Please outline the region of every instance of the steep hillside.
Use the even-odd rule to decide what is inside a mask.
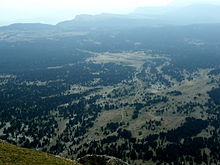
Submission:
[[[17,147],[13,145],[0,141],[0,164],[15,165],[13,164],[19,165],[23,165],[28,164],[37,165],[41,164],[42,165],[81,165],[78,163],[76,163],[72,161],[61,158],[45,153],[38,151]]]

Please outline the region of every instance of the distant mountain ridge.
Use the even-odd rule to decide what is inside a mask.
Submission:
[[[61,29],[84,30],[92,29],[97,28],[128,28],[150,26],[155,26],[178,25],[202,24],[220,23],[220,5],[200,4],[189,5],[191,6],[178,7],[174,6],[158,7],[144,7],[138,8],[133,12],[129,14],[125,15],[113,14],[109,14],[103,13],[105,14],[92,15],[84,14],[76,16],[74,19],[61,22],[56,25],[52,25],[33,23],[28,24],[22,23],[13,24],[8,26],[0,27],[0,29],[8,29],[25,30],[32,29],[36,30],[49,29],[49,30],[58,28]]]
[[[4,26],[0,27],[0,30],[26,30],[24,31],[33,30],[51,30],[55,28],[55,26],[49,24],[35,23],[14,23],[16,24],[12,24],[8,26]]]
[[[93,15],[95,16],[89,15],[82,15],[76,16],[76,18],[72,20],[68,21],[61,22],[57,24],[60,27],[71,27],[83,25],[84,26],[103,26],[107,27],[122,26],[126,26],[124,27],[131,26],[129,27],[138,26],[153,26],[158,25],[162,26],[167,25],[178,25],[199,24],[220,23],[220,6],[218,5],[195,4],[190,6],[180,7],[169,6],[163,7],[144,7],[138,8],[132,13],[127,15],[105,14]]]

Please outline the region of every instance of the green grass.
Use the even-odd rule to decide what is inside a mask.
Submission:
[[[66,159],[57,157],[53,155],[39,151],[28,149],[23,148],[12,145],[4,142],[0,140],[0,165],[2,164],[3,165],[80,165],[80,164]]]

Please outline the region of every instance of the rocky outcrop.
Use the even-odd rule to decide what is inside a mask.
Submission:
[[[109,156],[103,155],[87,155],[83,157],[79,159],[78,158],[78,162],[84,165],[129,165],[129,164],[117,158]]]

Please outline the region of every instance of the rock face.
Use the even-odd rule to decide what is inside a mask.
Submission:
[[[103,155],[87,155],[83,157],[78,160],[78,162],[84,165],[129,165],[128,163],[124,162],[121,160],[114,157]]]

